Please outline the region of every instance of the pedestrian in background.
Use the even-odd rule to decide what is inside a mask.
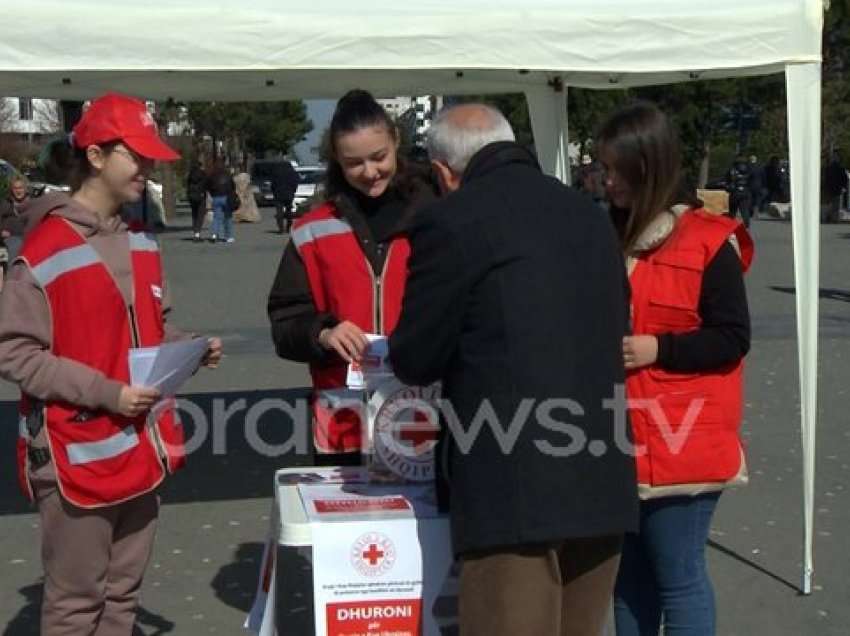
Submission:
[[[749,157],[750,169],[750,187],[753,215],[760,213],[764,205],[767,194],[765,168],[758,162],[758,158],[754,155]]]
[[[29,201],[26,180],[20,176],[15,176],[10,180],[8,197],[4,200],[0,200],[0,250],[5,250],[5,259],[0,264],[3,268],[0,272],[0,289],[2,289],[4,280],[10,265],[17,256],[20,250],[26,225],[23,210]]]
[[[217,241],[231,243],[235,241],[233,234],[233,213],[238,206],[233,207],[233,199],[235,195],[235,186],[233,178],[222,157],[217,157],[206,181],[206,189],[211,196],[213,209],[213,218],[210,239],[213,243]]]
[[[834,223],[839,221],[841,217],[842,202],[850,184],[850,178],[837,153],[835,153],[823,169],[822,187],[825,210],[823,216],[825,221]]]
[[[283,160],[273,164],[271,171],[271,184],[276,210],[275,217],[279,234],[289,233],[294,217],[293,201],[300,181],[298,174],[289,161]]]
[[[728,216],[733,219],[740,216],[745,227],[749,228],[752,216],[753,204],[751,185],[752,176],[751,167],[744,156],[738,156],[727,173],[727,190],[730,195]]]
[[[780,162],[778,156],[772,156],[765,167],[765,184],[767,192],[766,198],[768,206],[778,202],[784,202],[782,194],[782,175],[780,167]]]
[[[206,198],[207,194],[206,181],[206,176],[200,159],[195,159],[192,163],[187,176],[186,188],[187,196],[191,209],[193,239],[196,243],[201,241],[201,233],[206,212]]]

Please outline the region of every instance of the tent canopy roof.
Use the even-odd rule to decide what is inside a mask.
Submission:
[[[89,98],[106,90],[118,90],[152,99],[209,100],[274,100],[301,97],[337,97],[353,85],[369,89],[380,96],[523,91],[545,86],[554,76],[573,86],[607,88],[775,72],[789,64],[820,61],[823,0],[462,0],[439,0],[351,2],[347,0],[217,0],[147,0],[143,3],[109,0],[29,0],[24,18],[0,22],[0,94],[73,99]]]

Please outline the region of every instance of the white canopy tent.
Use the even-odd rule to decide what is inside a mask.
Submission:
[[[793,229],[804,462],[804,593],[811,592],[817,375],[817,327],[818,323],[821,42],[825,0],[437,0],[350,2],[342,0],[289,1],[285,0],[148,0],[142,3],[123,0],[29,0],[25,20],[4,20],[0,26],[0,95],[84,100],[111,89],[152,99],[205,100],[275,100],[306,97],[338,97],[348,88],[361,87],[383,96],[403,95],[525,92],[529,102],[536,147],[545,170],[567,180],[567,87],[611,88],[782,72],[786,73],[792,185]]]

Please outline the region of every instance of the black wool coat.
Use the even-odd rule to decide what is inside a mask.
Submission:
[[[411,229],[412,254],[401,319],[390,340],[390,359],[401,381],[420,385],[443,380],[445,428],[437,451],[438,474],[447,487],[455,553],[559,541],[570,538],[613,535],[636,529],[638,508],[635,468],[626,419],[604,404],[624,382],[622,340],[628,326],[628,284],[619,244],[610,220],[589,198],[543,174],[530,153],[514,143],[495,143],[480,150],[466,170],[460,190],[418,212]]]

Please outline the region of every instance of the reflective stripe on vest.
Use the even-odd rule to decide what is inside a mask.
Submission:
[[[62,250],[32,268],[33,275],[42,288],[46,287],[61,275],[101,262],[95,250],[88,243],[73,247]]]
[[[68,444],[66,448],[69,462],[73,465],[78,465],[113,458],[135,447],[140,443],[134,427],[130,425],[109,438],[96,442],[78,443]]]
[[[307,243],[330,236],[344,234],[353,232],[352,227],[345,221],[338,219],[327,219],[323,220],[310,222],[300,227],[292,233],[292,240],[298,248]]]
[[[159,245],[151,233],[129,232],[129,241],[131,250],[135,251],[150,252],[159,252]]]

